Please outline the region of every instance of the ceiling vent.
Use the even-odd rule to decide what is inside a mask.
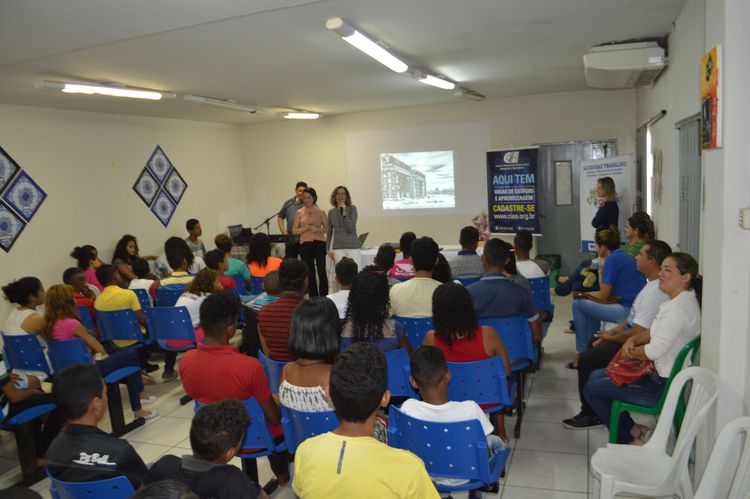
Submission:
[[[652,83],[666,66],[665,50],[655,42],[637,42],[633,43],[612,44],[593,47],[583,58],[586,84],[590,87],[608,89],[631,88]]]

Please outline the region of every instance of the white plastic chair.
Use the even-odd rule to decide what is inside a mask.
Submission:
[[[591,459],[592,474],[599,480],[595,482],[595,498],[612,498],[621,492],[651,497],[679,494],[682,499],[693,499],[693,490],[688,468],[688,458],[697,433],[715,402],[718,390],[718,380],[715,374],[701,367],[691,367],[682,371],[674,378],[652,436],[644,446],[608,444],[606,448],[599,448]],[[692,385],[685,415],[673,452],[669,455],[667,447],[678,399],[689,380]]]
[[[745,499],[750,497],[750,417],[742,417],[729,422],[721,431],[715,443],[710,457],[694,499],[713,499],[717,498],[736,499]],[[737,463],[733,473],[729,477],[723,476],[729,459],[736,459]],[[740,453],[737,457],[734,451],[736,442],[740,444]],[[729,481],[724,480],[731,477]]]

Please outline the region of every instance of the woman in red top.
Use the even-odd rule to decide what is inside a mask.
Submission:
[[[313,188],[306,188],[302,196],[304,207],[296,212],[292,230],[293,234],[300,236],[300,251],[302,259],[308,267],[308,290],[310,297],[324,296],[328,295],[328,282],[326,272],[326,251],[325,236],[328,229],[326,213],[317,206],[317,194]],[[316,267],[319,282],[316,281]]]
[[[434,345],[443,351],[448,362],[469,362],[481,360],[497,355],[501,357],[507,377],[511,372],[510,361],[505,347],[494,327],[478,325],[470,293],[460,284],[449,282],[440,286],[434,291],[432,299],[433,321],[434,330],[427,333],[423,341],[423,345]],[[498,412],[495,416],[496,431],[507,445],[508,439],[505,429],[504,416]]]

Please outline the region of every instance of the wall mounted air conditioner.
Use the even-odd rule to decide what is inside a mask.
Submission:
[[[655,42],[637,42],[635,43],[612,44],[593,47],[583,58],[586,84],[590,87],[611,89],[620,88],[630,88],[648,84],[652,82],[667,65],[664,49]]]

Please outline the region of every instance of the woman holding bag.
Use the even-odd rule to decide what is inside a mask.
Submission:
[[[659,311],[650,328],[629,338],[622,347],[620,354],[625,360],[638,360],[643,362],[643,371],[647,372],[651,370],[648,363],[653,363],[653,372],[631,383],[618,385],[610,378],[605,369],[594,371],[584,389],[584,396],[603,424],[609,425],[612,400],[619,400],[645,406],[654,406],[660,398],[679,352],[687,343],[700,334],[700,281],[697,262],[687,253],[673,253],[663,261],[659,275],[659,287],[670,298],[660,306]],[[647,428],[635,424],[628,413],[624,412],[621,417],[617,439],[618,443],[630,443],[642,446]]]

